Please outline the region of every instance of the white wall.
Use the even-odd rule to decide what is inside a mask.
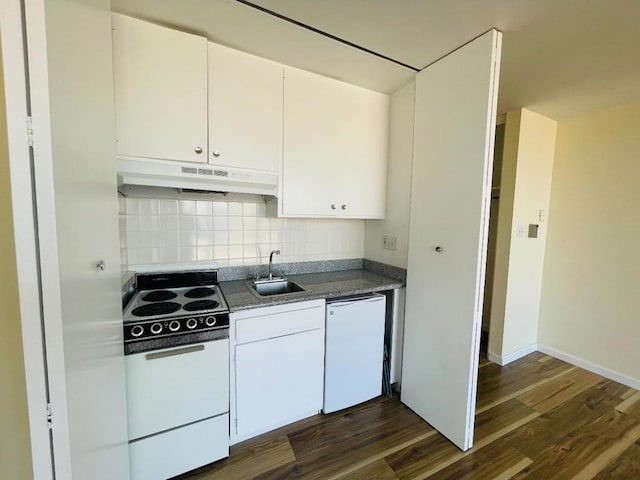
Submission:
[[[636,386],[640,381],[640,282],[638,278],[640,271],[640,160],[640,105],[636,104],[589,113],[560,121],[554,169],[540,316],[539,343],[635,380]]]
[[[280,250],[282,255],[274,257],[274,262],[294,262],[356,258],[362,258],[364,253],[364,221],[345,219],[304,219],[272,218],[267,216],[264,203],[259,196],[246,196],[242,201],[190,200],[130,198],[120,200],[121,261],[133,270],[142,265],[169,265],[197,262],[201,265],[205,262],[218,267],[267,263],[270,250]]]
[[[400,267],[406,268],[407,264],[412,155],[413,147],[413,131],[415,83],[411,83],[393,94],[390,100],[390,116],[389,149],[387,170],[386,214],[384,220],[369,220],[365,222],[365,243],[364,252],[365,258]],[[383,249],[383,238],[385,234],[397,237],[395,251]]]
[[[540,219],[540,210],[547,216],[549,202],[557,123],[553,120],[522,108],[522,110],[507,113],[500,191],[500,201],[490,329],[489,354],[503,364],[512,356],[529,348],[534,349],[537,341],[540,297],[547,231],[546,221]],[[531,223],[539,226],[537,238],[528,238],[528,227]],[[517,234],[518,225],[525,229],[523,237]]]

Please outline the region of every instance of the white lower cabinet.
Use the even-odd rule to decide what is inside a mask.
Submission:
[[[233,352],[231,382],[231,443],[235,443],[316,414],[322,409],[323,399],[324,363],[324,299],[256,309],[231,314],[231,338]],[[237,332],[243,333],[238,338]]]

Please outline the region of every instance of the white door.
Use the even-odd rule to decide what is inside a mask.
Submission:
[[[116,191],[114,106],[111,46],[111,13],[109,0],[76,0],[51,2],[28,2],[26,16],[34,142],[33,147],[38,246],[41,271],[42,298],[51,407],[55,477],[59,479],[128,480],[129,474],[121,298],[121,273],[118,228],[118,200]]]
[[[133,440],[228,412],[229,400],[229,360],[228,339],[223,339],[203,343],[125,356],[126,373],[128,429],[129,439]]]
[[[382,294],[367,298],[339,301],[327,304],[325,343],[325,379],[323,413],[331,413],[364,402],[382,394],[382,384],[386,299]]]
[[[118,14],[113,14],[113,76],[114,80],[118,155],[197,162],[207,162],[207,39]]]
[[[286,216],[342,216],[360,218],[383,218],[385,205],[389,99],[386,95],[319,75],[285,66],[284,93],[284,132],[282,190],[282,213]]]
[[[345,100],[334,91],[336,82],[332,79],[286,66],[284,73],[283,161],[282,182],[282,211],[284,215],[334,216],[339,214],[339,190],[335,181],[341,166],[342,156],[336,152],[346,140],[347,132],[338,126],[339,109],[334,108],[334,102]]]
[[[485,268],[492,158],[501,38],[501,34],[492,30],[417,74],[408,266],[401,400],[464,451],[472,447],[480,328]]]
[[[209,163],[222,166],[281,172],[282,164],[283,71],[282,65],[255,56],[213,43],[208,43],[209,61]]]
[[[322,329],[317,329],[291,335],[235,346],[236,362],[235,366],[236,386],[236,436],[240,441],[318,413],[322,407],[323,379],[324,338]]]

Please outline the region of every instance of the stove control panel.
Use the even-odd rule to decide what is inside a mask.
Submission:
[[[129,342],[146,339],[188,334],[197,332],[214,330],[229,327],[229,317],[228,313],[217,313],[215,314],[205,314],[193,315],[162,320],[141,320],[124,324],[124,338],[125,342]]]

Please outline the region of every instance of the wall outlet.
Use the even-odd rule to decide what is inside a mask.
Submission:
[[[518,224],[516,227],[516,237],[524,237],[527,230],[527,229],[526,225],[522,224]]]
[[[397,238],[398,237],[385,235],[383,238],[383,248],[389,250],[396,250],[396,242]]]

